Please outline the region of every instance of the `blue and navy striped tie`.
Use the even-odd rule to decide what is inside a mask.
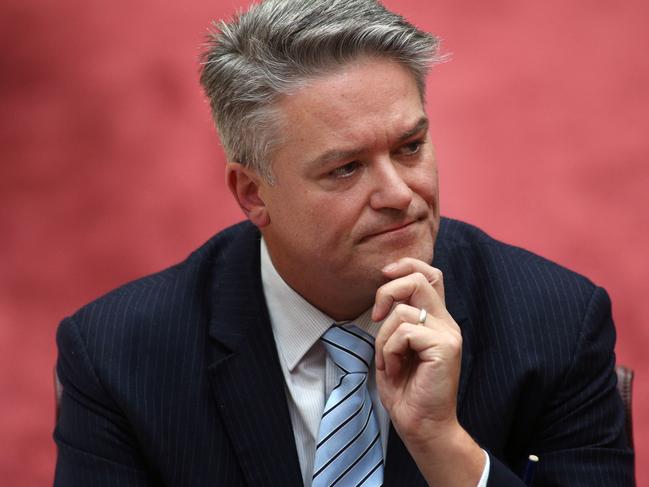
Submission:
[[[326,332],[321,339],[335,364],[343,373],[340,383],[332,390],[326,403],[320,425],[314,467],[312,487],[349,486],[380,486],[383,482],[383,456],[378,423],[367,386],[368,369],[374,355],[374,338],[354,325],[349,324],[342,326],[335,325]]]

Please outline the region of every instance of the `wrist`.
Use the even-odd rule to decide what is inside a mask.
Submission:
[[[404,442],[427,482],[431,486],[469,486],[474,487],[478,484],[485,466],[485,453],[473,439],[456,421],[453,425],[437,430],[434,435],[424,438],[419,435],[415,437],[403,438]]]

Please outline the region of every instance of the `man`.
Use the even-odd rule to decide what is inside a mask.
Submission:
[[[206,53],[202,79],[228,158],[227,183],[249,221],[222,232],[178,266],[123,287],[80,310],[60,325],[58,374],[65,390],[55,436],[59,450],[56,485],[405,485],[523,485],[519,477],[529,453],[541,456],[536,485],[632,485],[632,460],[623,435],[623,412],[615,388],[612,324],[608,296],[585,279],[522,250],[501,244],[466,224],[439,218],[436,162],[423,103],[425,72],[436,59],[436,40],[371,0],[268,0],[218,28]]]

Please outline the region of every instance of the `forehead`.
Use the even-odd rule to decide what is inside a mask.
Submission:
[[[379,147],[388,146],[418,123],[425,115],[419,91],[415,79],[407,69],[395,62],[382,59],[365,59],[342,67],[331,74],[311,80],[292,94],[284,97],[277,105],[283,135],[275,153],[274,162],[282,160],[310,160],[324,151]]]

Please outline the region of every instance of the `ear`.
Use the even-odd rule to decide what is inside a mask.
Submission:
[[[265,183],[259,174],[255,171],[236,162],[228,162],[226,165],[226,183],[244,213],[251,222],[260,228],[264,227],[270,223],[270,218],[265,204],[260,195],[260,185]]]

